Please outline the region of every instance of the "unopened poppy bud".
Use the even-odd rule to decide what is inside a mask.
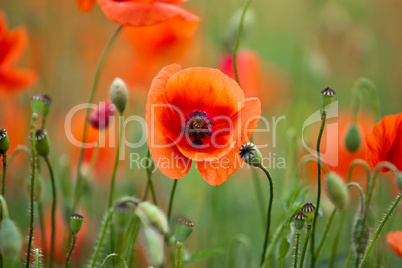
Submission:
[[[7,133],[8,132],[4,129],[0,129],[0,155],[2,155],[6,154],[9,148],[9,139]]]
[[[322,98],[321,96],[321,104],[324,111],[326,111],[326,107],[332,103],[336,94],[334,90],[328,87],[321,91]]]
[[[128,96],[127,86],[126,85],[123,80],[119,78],[115,78],[111,86],[110,93],[111,98],[113,103],[118,111],[121,113],[123,113],[126,107]]]
[[[43,105],[42,110],[42,115],[45,119],[46,118],[49,112],[51,104],[51,98],[47,95],[43,95],[42,98]]]
[[[329,198],[335,207],[340,210],[344,209],[346,207],[348,199],[348,192],[343,180],[335,173],[331,172],[326,175],[326,183],[327,193]]]
[[[78,214],[74,214],[70,216],[70,222],[69,220],[70,228],[73,234],[77,234],[80,230],[84,219],[84,217]]]
[[[254,144],[249,142],[249,143],[244,144],[240,149],[240,155],[243,160],[250,165],[256,167],[260,167],[262,164],[262,156],[259,150],[258,149]]]
[[[150,263],[155,266],[158,267],[163,263],[163,255],[164,257],[163,246],[164,242],[161,235],[152,228],[148,227],[147,226],[144,230],[144,241],[145,247],[149,260]]]
[[[397,176],[397,183],[401,191],[402,191],[402,173],[398,173]]]
[[[107,102],[100,105],[99,105],[98,109],[94,110],[90,115],[89,120],[91,126],[97,129],[104,129],[109,126],[110,120],[110,116],[114,114],[115,107],[111,102]]]
[[[35,138],[36,142],[36,150],[38,154],[39,155],[46,158],[49,154],[50,150],[50,145],[49,140],[47,135],[47,131],[43,129],[44,130],[40,129],[41,130],[36,130]],[[32,133],[30,136],[31,142],[32,140]]]
[[[31,101],[31,106],[33,113],[37,113],[38,114],[42,111],[44,104],[46,101],[45,97],[44,96],[40,94],[35,94],[37,95],[32,96]]]
[[[17,227],[14,222],[10,219],[6,218],[1,221],[0,226],[0,249],[1,253],[4,257],[9,258],[15,257],[20,255],[22,247],[22,239],[19,231]]]
[[[141,202],[138,206],[136,210],[136,214],[138,215],[145,225],[150,225],[154,227],[160,232],[165,235],[168,231],[168,225],[166,217],[164,213],[156,206],[148,202]]]
[[[114,205],[114,214],[112,219],[115,226],[120,230],[124,230],[127,224],[131,217],[133,209],[133,204],[128,202],[119,202]]]
[[[363,218],[359,217],[355,220],[352,231],[352,242],[355,253],[360,255],[361,257],[365,252],[368,244],[369,238],[369,228],[367,222],[364,226],[364,229],[362,233],[362,219]]]
[[[355,152],[359,149],[361,142],[361,140],[359,130],[356,124],[352,124],[349,128],[347,133],[345,137],[345,143],[346,149],[350,152]]]
[[[304,229],[303,228],[305,224],[305,217],[303,212],[301,211],[300,211],[296,213],[294,217],[295,228],[298,230]]]
[[[186,241],[191,234],[194,228],[195,224],[191,220],[184,218],[179,218],[177,221],[175,231],[175,235],[177,242],[178,242],[182,243]]]
[[[306,221],[307,227],[307,228],[311,228],[311,224],[312,224],[314,218],[315,208],[313,204],[311,203],[307,203],[302,207],[301,211],[303,212]]]

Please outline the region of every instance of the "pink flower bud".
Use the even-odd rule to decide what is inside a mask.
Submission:
[[[109,124],[110,120],[110,116],[112,116],[114,112],[115,108],[116,107],[112,104],[113,103],[109,101],[107,102],[101,103],[98,108],[91,113],[89,119],[90,123],[94,128],[99,129],[105,129]]]

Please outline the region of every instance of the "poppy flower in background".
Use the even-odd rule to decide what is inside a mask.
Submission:
[[[386,242],[389,247],[394,253],[400,257],[402,257],[402,231],[398,231],[394,232],[390,232],[388,233],[386,238]]]
[[[191,13],[179,7],[186,0],[125,0],[121,1],[117,0],[98,0],[101,8],[107,18],[121,25],[136,26],[148,26],[163,23],[168,23],[174,28],[176,32],[185,35],[190,35],[195,29],[198,23],[199,18]]]
[[[402,113],[397,114],[385,116],[374,128],[371,134],[366,136],[366,143],[367,147],[366,156],[368,163],[374,168],[378,163],[382,161],[386,161],[390,162],[396,166],[400,170],[402,170]],[[389,170],[384,168],[380,172],[386,172]]]
[[[77,3],[80,10],[84,12],[90,12],[92,9],[97,0],[77,0]]]
[[[4,13],[0,11],[0,92],[11,93],[25,89],[34,84],[37,80],[37,76],[35,72],[31,70],[20,69],[15,67],[15,63],[21,58],[28,43],[28,39],[26,31],[23,26],[8,32],[6,18]]]
[[[92,127],[96,129],[104,129],[108,127],[110,120],[110,116],[112,116],[114,112],[115,108],[112,102],[108,101],[100,104],[99,108],[95,110],[91,113],[89,117],[89,121]]]
[[[152,82],[148,97],[146,110],[147,132],[147,140],[150,151],[157,167],[167,176],[173,179],[179,179],[187,174],[191,166],[191,162],[194,161],[197,169],[203,178],[211,185],[219,185],[228,179],[230,175],[238,169],[243,162],[240,157],[239,150],[242,144],[246,143],[257,126],[261,112],[261,105],[259,99],[255,98],[245,99],[243,91],[235,81],[216,69],[198,67],[185,69],[181,69],[180,65],[172,64],[162,69]]]

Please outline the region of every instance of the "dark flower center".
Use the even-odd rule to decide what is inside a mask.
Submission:
[[[193,112],[189,114],[184,123],[185,124],[184,131],[192,140],[193,147],[194,146],[200,146],[204,143],[202,143],[202,139],[206,137],[206,135],[212,136],[212,132],[211,127],[214,125],[207,116],[207,112],[199,110],[194,110]]]

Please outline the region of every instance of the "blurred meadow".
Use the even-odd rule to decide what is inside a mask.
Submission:
[[[337,133],[324,132],[322,151],[325,157],[332,153],[339,161],[327,167],[341,176],[346,183],[350,164],[356,159],[367,159],[365,136],[371,133],[378,120],[372,108],[373,99],[367,90],[359,94],[358,124],[361,144],[355,152],[349,152],[345,145],[345,137],[352,121],[355,96],[353,89],[358,78],[365,77],[375,85],[379,106],[379,118],[401,112],[402,84],[402,2],[397,0],[371,1],[342,0],[316,1],[277,1],[252,1],[247,13],[238,55],[239,79],[247,97],[258,97],[261,102],[261,120],[253,136],[255,145],[264,145],[260,150],[273,177],[275,198],[273,202],[270,240],[286,218],[290,208],[287,200],[294,189],[303,157],[312,153],[306,147],[314,149],[321,124],[319,120],[303,128],[308,117],[321,109],[321,90],[327,87],[335,89],[339,115],[327,120],[327,125],[337,125]],[[58,200],[56,212],[56,230],[54,267],[64,267],[70,243],[69,217],[74,193],[80,148],[71,143],[68,132],[80,142],[86,113],[84,108],[74,114],[70,124],[66,119],[73,108],[88,101],[97,64],[105,46],[119,25],[107,18],[97,2],[89,13],[81,11],[74,0],[0,0],[0,11],[7,26],[0,25],[0,33],[25,27],[27,44],[20,44],[21,55],[15,66],[33,72],[31,82],[15,89],[0,75],[0,129],[6,129],[10,142],[8,160],[20,144],[30,147],[31,97],[36,94],[47,94],[52,100],[46,127],[51,146],[49,159],[54,169]],[[232,52],[244,0],[219,1],[205,0],[190,0],[181,7],[199,17],[198,26],[191,35],[179,35],[164,25],[138,27],[124,26],[111,47],[102,66],[93,103],[110,101],[109,91],[113,80],[118,76],[128,85],[128,99],[125,117],[137,115],[145,121],[147,97],[152,80],[164,66],[177,62],[184,68],[200,66],[220,69],[234,79]],[[195,222],[195,229],[184,245],[184,259],[189,261],[191,256],[197,261],[187,263],[185,267],[259,267],[265,232],[269,185],[262,171],[245,164],[221,185],[212,186],[203,179],[193,164],[189,173],[178,181],[173,206],[171,223],[181,216]],[[104,148],[84,150],[82,173],[89,171],[76,212],[85,217],[69,267],[84,267],[91,258],[107,207],[119,129],[117,110],[105,131],[88,126],[87,141],[96,142],[100,136],[106,140]],[[131,120],[124,127],[124,139],[116,179],[115,200],[125,195],[142,199],[147,185],[147,171],[144,165],[147,154],[146,131],[139,121]],[[315,267],[345,267],[352,242],[352,229],[360,206],[359,195],[352,188],[343,220],[337,212]],[[30,164],[26,155],[20,153],[8,163],[5,196],[9,213],[24,238],[28,237],[30,195],[29,191]],[[45,162],[40,158],[39,178],[41,182],[40,206],[35,213],[33,248],[40,248],[44,253],[42,265],[49,266],[50,230],[52,191]],[[388,207],[400,191],[394,175],[389,172],[379,174],[368,219],[371,237]],[[370,255],[368,267],[401,267],[402,259],[386,244],[387,232],[401,230],[402,211],[398,206],[378,239]],[[291,267],[294,261],[294,226],[287,225],[268,261],[268,267]],[[315,203],[317,196],[317,164],[308,163],[301,173],[300,193],[295,204]],[[152,179],[160,210],[167,214],[173,180],[155,168]],[[323,187],[316,229],[316,246],[320,241],[334,206]],[[140,232],[130,267],[147,267],[154,264],[143,238],[145,233]],[[20,267],[26,257],[27,243],[24,239],[21,258],[5,258],[3,267]],[[367,180],[363,168],[357,167],[351,180],[360,184],[365,190]],[[335,239],[339,240],[335,258],[331,257]],[[127,143],[141,143],[140,148],[130,148]],[[98,259],[103,260],[110,251],[104,250]],[[352,255],[351,267],[355,267],[356,256]],[[146,200],[153,203],[150,192]],[[4,56],[0,53],[0,68]],[[94,152],[98,156],[90,163]],[[344,226],[337,232],[341,220]]]

